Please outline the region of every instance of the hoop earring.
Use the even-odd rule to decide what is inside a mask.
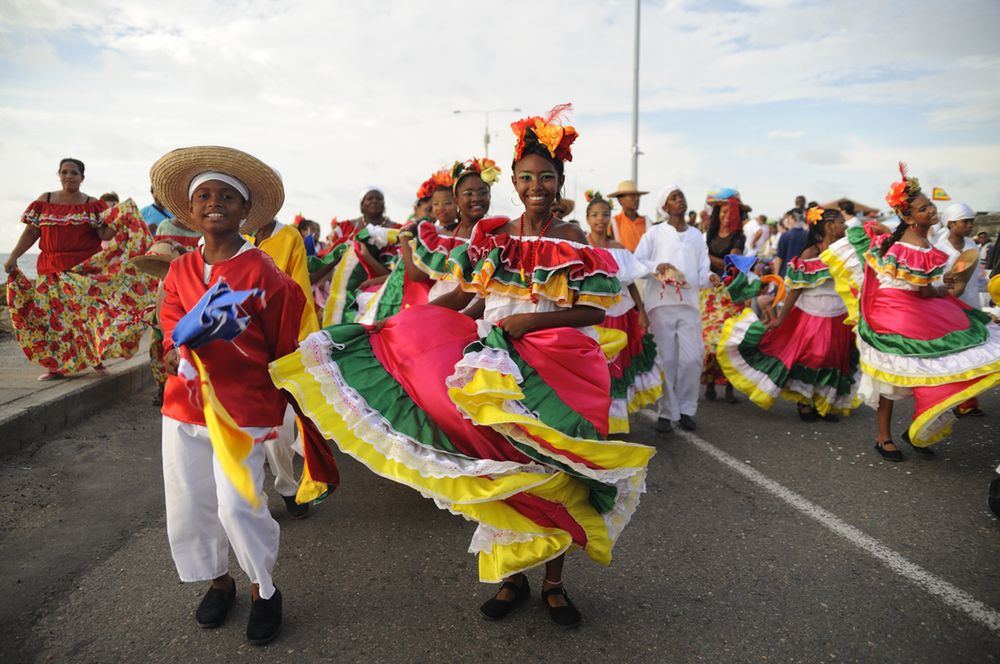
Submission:
[[[522,203],[521,202],[515,191],[511,195],[511,205],[516,207],[520,205]]]

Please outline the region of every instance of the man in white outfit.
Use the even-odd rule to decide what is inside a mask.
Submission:
[[[672,422],[678,421],[683,429],[692,431],[696,428],[695,419],[704,352],[699,301],[700,290],[715,285],[720,279],[711,272],[706,242],[703,233],[686,223],[684,216],[687,210],[686,198],[678,186],[673,186],[663,190],[658,199],[658,205],[667,215],[667,222],[652,227],[643,235],[634,254],[655,275],[682,273],[683,277],[674,284],[663,284],[657,279],[645,279],[643,298],[665,376],[663,395],[660,401],[656,431],[662,433],[672,432]]]

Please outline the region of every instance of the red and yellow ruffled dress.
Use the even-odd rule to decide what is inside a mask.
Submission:
[[[605,309],[616,300],[619,288],[609,254],[588,246],[549,238],[519,240],[490,232],[508,220],[487,218],[477,225],[470,243],[453,249],[453,270],[462,288],[486,297],[486,319],[478,322],[449,309],[428,305],[409,307],[388,320],[377,334],[358,324],[330,326],[307,338],[294,353],[271,363],[274,384],[290,393],[322,433],[377,474],[415,489],[445,509],[479,523],[469,550],[479,554],[480,580],[490,583],[538,565],[578,547],[599,563],[610,564],[613,545],[636,509],[645,484],[646,467],[655,450],[647,446],[606,440],[610,382],[606,360],[597,342],[579,330],[566,328],[540,330],[513,341],[495,323],[506,315],[585,304]],[[536,270],[523,281],[518,266],[519,248],[537,253]]]
[[[630,432],[629,415],[648,405],[656,402],[662,395],[664,376],[653,336],[639,325],[639,313],[626,287],[650,273],[648,268],[635,258],[631,252],[623,248],[609,248],[609,252],[619,267],[616,275],[622,286],[621,299],[607,310],[605,321],[598,327],[599,339],[610,358],[609,367],[611,378],[611,404],[609,418],[609,433],[626,433]],[[616,353],[608,353],[608,343],[615,344]],[[615,340],[609,332],[620,338]]]
[[[848,309],[849,321],[855,324],[862,372],[860,395],[871,407],[877,407],[880,395],[893,400],[914,396],[915,410],[909,429],[909,436],[915,446],[928,446],[949,435],[954,419],[951,408],[1000,383],[1000,329],[984,312],[974,309],[952,296],[925,298],[919,292],[922,287],[939,282],[949,257],[937,248],[921,248],[897,240],[883,257],[880,246],[887,235],[877,235],[873,222],[862,227],[848,229],[847,236],[830,247],[820,258],[830,267],[836,286]]]
[[[390,317],[403,309],[420,304],[425,304],[457,286],[448,269],[447,263],[450,252],[454,247],[469,242],[464,238],[442,235],[439,227],[428,221],[421,221],[416,228],[414,238],[409,240],[414,264],[432,279],[428,281],[413,281],[406,275],[404,261],[400,259],[389,276],[366,306],[364,311],[357,320],[364,325]]]
[[[800,291],[800,295],[780,327],[768,330],[748,306],[738,317],[726,320],[717,351],[717,359],[729,381],[763,409],[769,409],[777,397],[813,407],[822,416],[829,414],[847,414],[861,403],[858,397],[858,354],[852,329],[846,324],[847,309],[836,291],[830,270],[820,258],[807,259],[795,258],[788,263],[785,278],[787,289]]]
[[[150,233],[133,201],[129,199],[109,209],[103,200],[67,205],[38,201],[31,203],[22,217],[22,222],[40,230],[40,253],[37,264],[38,277],[33,281],[19,271],[12,272],[7,281],[7,300],[16,337],[27,358],[51,372],[68,374],[85,370],[113,357],[131,358],[137,351],[147,320],[151,321],[156,293],[156,279],[137,270],[129,260],[147,252],[152,240]],[[117,231],[104,250],[96,229],[107,224]]]

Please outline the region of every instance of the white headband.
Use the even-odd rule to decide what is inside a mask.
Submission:
[[[246,185],[238,179],[232,176],[218,172],[204,172],[194,177],[189,185],[188,198],[190,200],[196,188],[207,181],[215,180],[230,185],[240,193],[246,201],[250,201],[250,194]]]

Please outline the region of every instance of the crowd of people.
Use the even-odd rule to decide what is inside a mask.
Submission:
[[[913,397],[917,408],[901,440],[922,455],[950,432],[953,418],[981,415],[975,396],[1000,382],[1000,328],[983,306],[980,293],[996,293],[999,256],[969,245],[971,209],[951,205],[940,222],[935,206],[904,169],[886,198],[896,218],[860,220],[851,200],[826,208],[799,198],[778,224],[756,215],[732,187],[711,190],[699,215],[680,186],[666,186],[656,198],[656,222],[638,213],[643,191],[627,180],[609,194],[587,191],[584,225],[569,218],[576,206],[560,196],[577,134],[561,108],[511,124],[517,142],[509,176],[525,212],[515,219],[489,215],[491,187],[504,175],[492,159],[473,158],[434,172],[418,189],[412,216],[402,224],[387,218],[382,189],[369,185],[360,194],[360,217],[332,221],[329,231],[300,215],[288,226],[274,220],[284,201],[283,181],[274,168],[237,149],[206,146],[176,149],[151,167],[153,204],[139,211],[132,201],[98,200],[81,192],[85,164],[74,158],[59,162],[60,191],[43,194],[24,212],[24,231],[5,266],[13,324],[25,355],[45,368],[44,381],[103,366],[104,358],[132,356],[147,325],[155,331],[150,351],[162,409],[162,445],[168,541],[181,580],[211,583],[194,616],[202,628],[222,625],[238,593],[227,563],[231,549],[252,585],[247,639],[258,645],[272,640],[282,624],[282,596],[272,577],[280,531],[263,498],[265,461],[291,518],[302,518],[339,483],[332,444],[384,478],[409,486],[444,509],[478,524],[469,549],[478,555],[480,580],[501,585],[479,608],[484,618],[499,620],[532,596],[527,572],[543,567],[542,599],[556,625],[574,628],[582,618],[564,587],[564,557],[577,548],[601,565],[610,563],[615,542],[635,513],[655,447],[610,438],[629,431],[629,415],[657,403],[657,434],[695,430],[699,396],[736,403],[740,392],[765,410],[779,397],[795,403],[802,421],[833,421],[865,402],[878,411],[873,450],[891,462],[905,459],[891,432],[893,402]],[[18,258],[40,240],[37,280],[28,280],[17,268]],[[293,471],[296,451],[304,458],[301,476]]]

